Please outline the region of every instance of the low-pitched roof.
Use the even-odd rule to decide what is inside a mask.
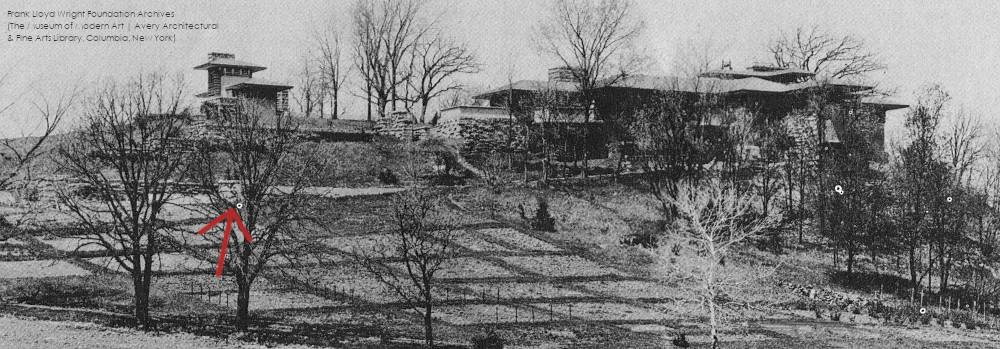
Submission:
[[[261,87],[279,90],[280,91],[287,90],[293,88],[292,86],[270,81],[256,78],[240,78],[225,82],[223,88],[224,90],[237,90],[252,87],[260,88]]]
[[[869,105],[876,105],[886,110],[892,110],[906,108],[910,106],[905,103],[888,98],[875,96],[861,97],[861,103]]]
[[[787,68],[767,67],[755,66],[750,69],[744,70],[738,70],[724,69],[714,70],[703,73],[699,76],[706,77],[720,78],[727,79],[738,79],[751,77],[766,78],[772,78],[781,76],[796,77],[806,77],[815,76],[815,73],[798,68]]]
[[[783,93],[816,88],[826,85],[832,85],[852,92],[870,90],[871,86],[838,79],[830,79],[821,81],[813,80],[791,83],[783,83],[772,81],[757,77],[748,77],[739,79],[697,78],[686,78],[670,76],[655,76],[638,74],[627,76],[607,85],[611,87],[627,88],[695,93],[710,93],[715,94],[745,92]],[[576,85],[569,82],[550,82],[534,80],[523,80],[474,96],[474,98],[481,99],[510,90],[531,91],[551,90],[571,92],[576,90]]]
[[[267,69],[265,67],[251,63],[246,62],[237,60],[233,58],[217,58],[210,61],[194,67],[193,69],[206,70],[212,67],[221,66],[248,68],[253,72],[261,71]]]
[[[755,77],[751,77],[739,79],[689,78],[641,75],[632,75],[618,81],[610,86],[616,87],[697,93],[717,93],[753,92],[784,93],[815,88],[825,85],[836,86],[851,91],[858,91],[871,90],[871,86],[838,79],[830,79],[822,81],[812,80],[786,84]]]
[[[558,81],[524,80],[520,80],[472,97],[475,99],[482,99],[487,98],[491,95],[503,92],[505,93],[510,90],[519,91],[538,91],[549,90],[567,92],[571,92],[576,90],[576,85],[570,82]]]

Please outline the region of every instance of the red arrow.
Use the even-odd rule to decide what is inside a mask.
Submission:
[[[231,208],[216,218],[198,232],[198,234],[202,235],[224,220],[226,220],[224,235],[221,245],[221,250],[215,277],[221,277],[225,260],[226,253],[232,225],[232,221],[236,221],[238,227],[242,232],[247,241],[252,242],[252,238],[237,212],[234,208]]]

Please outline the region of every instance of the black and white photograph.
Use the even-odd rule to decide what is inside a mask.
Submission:
[[[363,349],[764,348],[1000,348],[1000,3],[988,1],[736,0],[218,0],[4,0],[0,10],[0,348],[352,348]]]

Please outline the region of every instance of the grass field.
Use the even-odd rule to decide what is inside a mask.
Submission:
[[[72,230],[44,229],[0,244],[0,292],[5,315],[0,320],[5,333],[0,343],[32,343],[37,347],[81,346],[98,348],[107,343],[154,347],[170,342],[182,347],[237,347],[249,343],[286,346],[304,345],[365,348],[406,347],[422,338],[419,317],[381,283],[363,271],[350,256],[353,251],[389,241],[384,233],[391,225],[385,214],[390,198],[386,195],[333,195],[326,189],[329,216],[323,218],[327,228],[315,238],[328,252],[322,257],[275,261],[253,288],[250,310],[259,323],[247,333],[237,333],[231,325],[235,302],[235,285],[227,276],[217,280],[213,274],[217,247],[197,237],[197,218],[179,214],[183,229],[167,235],[175,244],[194,247],[205,253],[192,254],[186,249],[165,252],[158,261],[153,286],[153,311],[164,334],[150,334],[117,328],[127,319],[132,295],[129,281],[102,248],[85,244],[87,239]],[[657,224],[656,203],[628,186],[610,185],[595,189],[567,188],[546,189],[510,188],[500,196],[484,188],[469,187],[453,190],[444,214],[461,226],[461,233],[451,242],[460,254],[441,273],[441,283],[434,293],[439,302],[435,316],[436,331],[441,342],[466,345],[472,335],[493,327],[514,348],[662,348],[678,333],[687,333],[694,347],[708,347],[704,314],[679,283],[663,281],[655,271],[655,257],[643,248],[622,246],[617,242],[622,235]],[[804,297],[777,285],[777,281],[821,285],[839,293],[851,291],[828,279],[833,271],[823,253],[796,245],[779,257],[748,245],[730,262],[745,266],[778,265],[774,275],[752,281],[726,308],[725,347],[748,348],[924,347],[929,348],[989,347],[1000,340],[994,330],[850,322],[861,317],[844,316],[842,320],[820,319],[795,307]],[[530,230],[520,215],[520,204],[532,213],[535,196],[547,195],[558,232],[549,233]],[[53,227],[63,213],[55,211],[44,213]],[[54,333],[34,342],[29,335],[41,331]]]

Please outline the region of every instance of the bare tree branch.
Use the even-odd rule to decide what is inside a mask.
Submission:
[[[815,73],[824,78],[857,78],[873,72],[885,69],[885,65],[879,56],[871,52],[863,41],[853,36],[845,36],[841,37],[825,31],[818,26],[797,28],[793,34],[783,33],[777,38],[768,44],[768,50],[772,55],[776,66],[783,67],[794,67]]]

